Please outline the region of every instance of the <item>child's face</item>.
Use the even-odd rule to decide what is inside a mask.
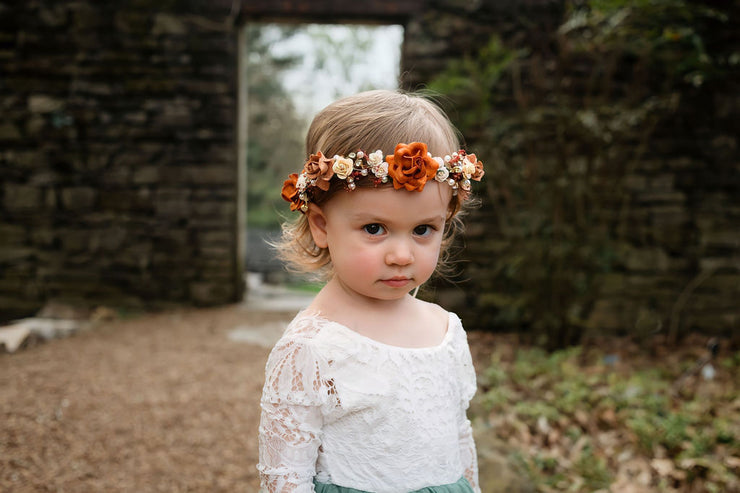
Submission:
[[[391,188],[359,188],[350,192],[339,192],[321,207],[324,227],[317,237],[316,230],[312,230],[318,245],[328,247],[336,279],[353,295],[376,300],[393,300],[402,298],[411,290],[425,282],[433,273],[437,264],[451,190],[448,186],[441,186],[436,182],[428,182],[422,192],[399,190]]]

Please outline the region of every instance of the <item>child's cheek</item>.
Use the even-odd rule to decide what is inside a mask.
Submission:
[[[355,271],[358,276],[361,276],[366,279],[379,276],[378,268],[382,265],[383,261],[379,254],[371,249],[359,249],[355,254],[354,259],[355,267]]]

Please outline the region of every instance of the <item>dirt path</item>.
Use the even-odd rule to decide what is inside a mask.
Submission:
[[[277,330],[298,311],[290,303],[271,306],[269,300],[257,300],[258,309],[243,303],[216,309],[185,310],[114,321],[67,339],[51,341],[10,355],[0,353],[0,492],[32,492],[40,491],[101,492],[258,491],[257,452],[258,404],[269,345]]]

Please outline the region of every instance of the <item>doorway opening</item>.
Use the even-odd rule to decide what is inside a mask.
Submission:
[[[298,172],[305,160],[304,141],[306,131],[314,115],[333,100],[365,90],[378,89],[394,89],[398,87],[403,27],[399,25],[248,23],[242,29],[240,40],[240,96],[239,163],[243,195],[240,199],[240,224],[243,260],[247,279],[247,290],[261,284],[290,284],[308,289],[315,289],[309,281],[286,273],[268,243],[279,237],[281,222],[289,216],[288,204],[280,198],[280,189],[288,174]]]

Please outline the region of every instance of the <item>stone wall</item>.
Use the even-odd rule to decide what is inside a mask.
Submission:
[[[133,305],[169,303],[214,304],[240,299],[243,289],[237,237],[237,171],[235,138],[237,117],[237,35],[230,2],[104,2],[84,1],[0,1],[0,319],[32,313],[48,299]]]
[[[624,179],[628,200],[628,221],[615,265],[598,283],[599,296],[589,316],[588,325],[600,330],[639,333],[681,331],[699,329],[713,334],[734,335],[740,327],[740,168],[738,148],[740,98],[737,83],[729,82],[721,92],[692,100],[682,99],[679,112],[652,135],[641,158]],[[562,59],[555,33],[564,18],[564,2],[543,0],[521,2],[497,1],[460,2],[452,0],[431,1],[426,12],[412,19],[407,26],[403,56],[405,87],[415,89],[445,69],[448,63],[463,56],[472,56],[496,34],[511,48],[528,47],[528,65],[520,67],[519,97],[547,95],[547,88],[559,84],[563,73],[556,70]],[[495,305],[485,301],[496,296],[492,257],[500,237],[493,209],[495,200],[483,190],[483,206],[470,218],[462,278],[469,279],[458,287],[439,288],[437,295],[446,305],[459,312],[471,328],[510,330],[496,325],[497,315]],[[540,164],[557,158],[554,137],[542,136],[533,151]],[[521,110],[512,92],[494,95],[496,111],[505,116]],[[591,75],[586,65],[568,73],[575,97]],[[466,135],[469,150],[498,146],[479,135]],[[526,167],[526,156],[510,160],[511,172],[516,174]],[[738,43],[730,22],[723,36],[727,43]],[[630,150],[613,148],[610,152],[634,155]],[[458,121],[463,117],[452,110],[451,117]],[[496,183],[487,186],[495,195]],[[618,203],[612,213],[619,214]]]

